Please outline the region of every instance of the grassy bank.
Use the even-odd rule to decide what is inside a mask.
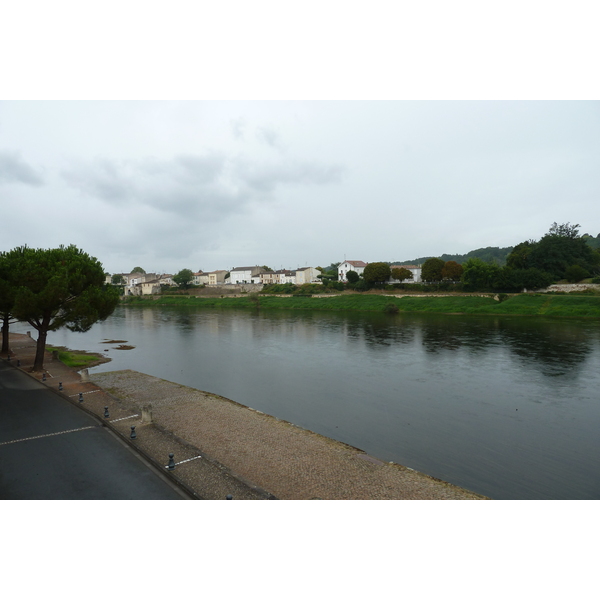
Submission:
[[[588,295],[575,295],[526,294],[512,296],[499,303],[492,295],[485,297],[452,295],[433,297],[416,296],[399,298],[372,294],[350,294],[326,298],[320,297],[291,297],[259,296],[258,303],[261,309],[268,309],[384,312],[392,304],[397,306],[399,312],[419,312],[540,316],[600,318],[600,296]],[[229,298],[207,298],[188,296],[167,296],[154,299],[139,297],[125,299],[122,303],[134,306],[165,306],[170,305],[215,308],[257,308],[257,301],[249,297]]]
[[[57,351],[59,360],[68,367],[78,369],[91,367],[108,361],[108,359],[98,354],[86,353],[80,351],[76,352],[70,351],[63,347],[56,347],[46,346],[46,351]]]

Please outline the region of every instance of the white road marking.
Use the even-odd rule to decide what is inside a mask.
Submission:
[[[84,394],[94,393],[99,391],[101,390],[90,390],[92,391],[87,391],[82,393],[82,394],[86,395]],[[74,397],[79,396],[78,392],[77,394],[73,394],[68,397]]]
[[[120,419],[115,419],[108,422],[115,422],[132,418],[137,417],[139,417],[139,414],[135,414],[130,416],[119,418]]]
[[[198,459],[203,457],[200,455],[197,456],[175,463],[175,466]],[[168,468],[169,465],[166,465],[165,468]]]
[[[75,429],[67,430],[64,431],[41,435],[25,438],[4,442],[0,442],[0,446],[5,445],[31,440],[60,435],[74,432],[81,431],[97,427],[97,425],[93,425]]]

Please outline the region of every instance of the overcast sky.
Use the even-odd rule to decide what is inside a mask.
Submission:
[[[2,250],[17,246],[48,247],[73,243],[97,257],[111,274],[140,266],[148,271],[175,272],[183,268],[210,270],[257,264],[275,268],[326,265],[345,258],[372,261],[410,260],[419,256],[466,252],[484,246],[509,246],[545,234],[552,222],[576,222],[593,235],[600,233],[600,103],[556,101],[234,101],[7,101],[0,103],[0,188],[3,210]]]
[[[529,0],[508,1],[501,11],[472,1],[403,3],[374,0],[368,6],[327,0],[284,4],[270,1],[206,3],[179,1],[169,10],[156,3],[105,0],[93,14],[81,4],[59,0],[51,5],[26,1],[7,5],[0,53],[5,56],[0,91],[0,251],[23,245],[47,247],[73,243],[97,257],[111,274],[141,266],[148,271],[213,270],[266,263],[273,268],[326,265],[346,258],[367,261],[399,261],[490,246],[508,246],[543,235],[554,221],[580,223],[582,232],[600,233],[600,105],[594,60],[599,44],[591,5],[574,0],[568,9]]]

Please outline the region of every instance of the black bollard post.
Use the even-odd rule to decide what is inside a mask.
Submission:
[[[108,406],[105,406],[104,409],[104,416],[105,418],[109,418],[109,413]]]
[[[42,381],[45,382],[46,380],[46,374],[47,373],[43,372],[42,377]]]
[[[58,390],[61,391],[63,391],[63,387],[62,382],[59,382]]]
[[[7,356],[7,361],[10,362],[11,360],[11,356],[9,352]]]
[[[20,367],[21,366],[21,362],[20,359],[17,359],[17,367]]]
[[[234,497],[230,494],[229,493],[226,497],[226,500],[232,500],[233,498]]]
[[[137,435],[135,431],[135,426],[131,426],[131,430],[130,439],[136,439],[137,437]]]
[[[175,468],[174,453],[169,453],[169,459],[168,466],[168,470],[174,470]]]
[[[83,400],[83,393],[81,392],[79,392],[79,395],[78,399],[80,403],[83,402],[84,398]]]

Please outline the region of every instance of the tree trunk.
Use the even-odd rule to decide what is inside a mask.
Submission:
[[[2,336],[2,346],[1,353],[10,353],[9,342],[9,321],[10,317],[9,313],[4,313],[3,317]]]
[[[43,366],[45,350],[47,333],[47,329],[43,328],[43,329],[38,330],[38,336],[35,359],[32,371],[43,371],[44,367]]]

